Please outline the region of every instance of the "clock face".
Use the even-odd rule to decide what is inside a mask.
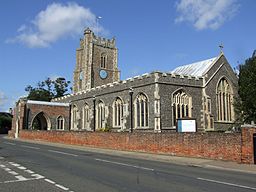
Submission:
[[[100,73],[100,77],[103,79],[107,78],[108,74],[107,75],[107,71],[102,69],[101,71],[100,69],[99,75]]]

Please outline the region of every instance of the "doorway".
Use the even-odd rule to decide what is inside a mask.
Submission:
[[[32,123],[32,129],[37,130],[45,130],[49,129],[50,125],[49,124],[49,119],[47,122],[47,118],[43,112],[41,112],[35,116]]]

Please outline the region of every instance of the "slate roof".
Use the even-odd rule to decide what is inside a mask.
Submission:
[[[213,58],[197,62],[191,64],[185,65],[178,67],[172,71],[172,73],[181,75],[198,76],[204,76],[211,67],[216,61],[218,58],[219,57],[215,57]]]

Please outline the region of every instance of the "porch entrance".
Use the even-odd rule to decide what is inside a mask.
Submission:
[[[47,130],[49,128],[49,124],[46,118],[46,117],[42,111],[41,113],[37,114],[34,118],[32,124],[32,129],[37,130]]]

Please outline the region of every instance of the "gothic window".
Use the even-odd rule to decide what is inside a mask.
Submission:
[[[85,104],[83,108],[83,127],[84,129],[88,129],[89,128],[90,116],[90,110],[88,104]]]
[[[71,129],[77,129],[77,127],[78,121],[77,123],[78,119],[78,109],[76,105],[72,105],[71,110]]]
[[[101,55],[101,63],[100,64],[101,68],[102,68],[106,69],[107,57],[108,56],[104,53],[102,54]]]
[[[148,109],[148,100],[146,96],[142,93],[136,97],[135,104],[135,119],[136,127],[139,128],[144,128],[149,126],[148,124],[149,120]]]
[[[97,127],[98,129],[103,128],[104,128],[105,114],[105,106],[103,102],[101,101],[99,101],[99,102],[96,109],[96,117]]]
[[[176,124],[176,120],[179,118],[187,117],[191,117],[192,116],[191,112],[192,104],[192,98],[186,94],[183,90],[178,90],[180,91],[175,92],[172,97],[172,112],[173,126],[177,125]]]
[[[116,127],[120,127],[122,122],[123,114],[123,102],[120,98],[116,98],[116,99],[113,104],[113,126]]]
[[[211,113],[211,99],[209,98],[207,98],[207,112],[210,113]]]
[[[64,118],[61,116],[60,115],[57,119],[57,130],[64,130]]]
[[[228,82],[225,78],[222,78],[219,82],[217,88],[217,95],[216,93],[217,101],[217,117],[218,121],[229,122],[233,120],[233,104],[232,106],[233,97],[232,90]]]

